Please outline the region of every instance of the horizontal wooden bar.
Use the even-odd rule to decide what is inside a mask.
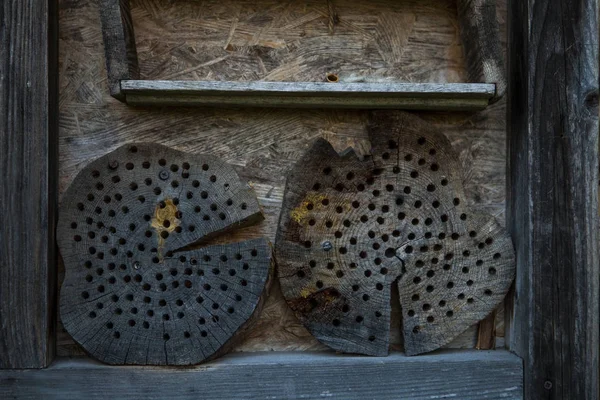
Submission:
[[[116,398],[139,399],[180,399],[184,398],[219,399],[289,399],[336,398],[349,400],[356,399],[432,399],[437,398],[476,399],[522,399],[522,359],[506,351],[446,350],[423,356],[407,357],[400,353],[393,353],[387,357],[367,357],[319,353],[293,352],[237,353],[194,367],[176,368],[107,366],[85,358],[59,359],[46,370],[16,370],[0,372],[0,398],[40,399],[99,399]]]
[[[496,88],[494,84],[469,83],[338,83],[312,82],[239,82],[123,80],[121,84],[121,91],[125,94],[127,103],[131,105],[189,106],[276,107],[311,108],[350,108],[379,109],[383,108],[425,110],[480,110],[486,108],[490,100],[495,94]]]

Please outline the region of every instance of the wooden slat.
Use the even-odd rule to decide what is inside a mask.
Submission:
[[[54,227],[56,199],[57,159],[57,134],[56,47],[57,43],[55,2],[25,0],[3,2],[0,8],[0,206],[2,212],[0,227],[0,368],[38,368],[47,366],[52,360],[54,351],[55,257]]]
[[[500,40],[499,27],[496,10],[496,0],[458,0],[458,13],[460,32],[467,64],[468,78],[469,82],[477,82],[494,83],[496,87],[496,92],[491,102],[496,102],[503,96],[506,90],[506,81],[503,48]]]
[[[397,352],[385,358],[334,355],[330,353],[276,352],[260,353],[239,353],[230,355],[213,362],[190,368],[117,367],[101,365],[88,359],[58,359],[49,369],[38,371],[7,371],[0,375],[0,398],[40,399],[99,399],[116,398],[139,399],[181,399],[185,398],[218,399],[293,399],[334,398],[347,400],[358,399],[434,399],[438,398],[475,399],[522,399],[522,361],[507,351],[446,351],[427,356],[407,357]]]
[[[511,348],[524,358],[525,376],[525,397],[533,399],[598,399],[599,314],[598,187],[598,0],[540,0],[533,2],[512,0],[509,7],[510,81],[509,85],[508,132],[509,169],[507,194],[508,208],[508,225],[513,234],[518,260],[517,270],[514,323],[511,333]]]
[[[132,17],[131,18],[129,0],[99,0],[99,5],[104,45],[104,49],[108,79],[109,91],[112,96],[122,101],[124,100],[120,86],[120,81],[126,79],[137,79],[139,76],[139,69]]]
[[[486,107],[496,91],[494,84],[472,84],[454,83],[448,84],[426,83],[336,83],[310,82],[228,82],[206,81],[160,81],[126,80],[121,82],[121,90],[125,94],[127,103],[133,105],[182,105],[215,106],[284,107],[303,108],[307,107],[348,108],[396,108],[430,110],[480,110]]]
[[[478,326],[478,332],[476,348],[483,350],[494,349],[496,340],[496,311],[494,311],[480,322]]]

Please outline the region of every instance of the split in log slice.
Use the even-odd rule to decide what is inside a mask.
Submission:
[[[376,112],[371,115],[370,136],[373,154],[362,162],[351,152],[339,156],[327,141],[319,139],[289,173],[276,243],[279,279],[285,298],[298,317],[318,340],[339,351],[381,356],[388,354],[391,286],[397,281],[403,315],[404,343],[406,354],[413,355],[428,352],[443,346],[490,313],[503,299],[514,277],[514,250],[508,235],[491,216],[474,213],[466,204],[458,160],[445,136],[416,117],[405,113]]]
[[[268,278],[271,260],[270,244],[262,239],[190,249],[190,245],[200,243],[218,234],[260,221],[263,217],[252,188],[240,179],[232,167],[212,156],[187,154],[155,144],[139,143],[124,146],[94,161],[80,172],[64,195],[58,225],[58,240],[66,271],[60,299],[61,318],[66,329],[79,344],[96,359],[113,364],[185,365],[198,363],[224,352],[258,307]]]

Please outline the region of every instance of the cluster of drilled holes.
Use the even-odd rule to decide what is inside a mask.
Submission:
[[[417,250],[425,253],[431,250],[438,251],[442,250],[442,245],[438,243],[429,248],[427,246],[423,246]],[[474,303],[474,297],[467,297],[461,292],[457,297],[458,300],[463,300],[470,304]],[[432,308],[431,304],[426,303],[422,305],[423,312],[430,312]],[[425,320],[429,323],[434,323],[436,318],[432,315],[427,315]],[[426,285],[425,289],[429,294],[435,290],[434,285]],[[427,277],[431,278],[435,276],[435,271],[430,269],[426,273]],[[492,244],[492,239],[490,238],[485,242],[481,242],[479,247]],[[453,257],[453,253],[445,253],[444,260],[451,260]],[[452,310],[447,310],[445,314],[448,318],[453,317],[454,313]],[[466,258],[471,255],[469,250],[464,250],[461,255]],[[491,289],[485,289],[483,294],[487,296],[493,295]],[[457,232],[450,235],[453,240],[457,240],[460,236]],[[324,285],[322,281],[317,281],[316,285],[318,289],[322,289]],[[442,308],[446,306],[446,300],[441,300],[438,305]],[[475,265],[479,267],[483,265],[483,260],[476,260]],[[437,235],[440,240],[445,239],[446,233],[441,233]],[[447,285],[448,290],[454,288],[454,283],[450,281]],[[492,275],[496,273],[496,269],[492,267],[487,271]],[[412,317],[416,314],[414,310],[408,310],[408,316]],[[421,277],[414,277],[414,283],[417,284],[421,282]],[[425,262],[418,260],[417,267],[423,267]],[[378,283],[375,289],[382,290],[384,285]],[[468,267],[462,267],[462,273],[469,273]],[[418,325],[412,332],[417,333],[422,329]],[[433,265],[438,263],[438,259],[434,257],[431,261]],[[492,258],[497,259],[502,256],[496,252]],[[316,266],[316,261],[309,262],[312,269]],[[467,280],[465,285],[470,286],[474,283],[471,280]],[[359,286],[353,284],[353,291],[359,291]],[[333,326],[339,326],[339,320],[333,320]],[[443,268],[448,271],[451,265],[445,264]],[[365,294],[362,300],[368,301],[369,295]],[[368,237],[375,237],[374,232],[370,231]],[[475,237],[477,233],[473,231],[468,236]],[[415,234],[409,234],[409,239],[415,239]],[[374,249],[377,250],[380,246],[374,242]],[[392,257],[395,253],[394,249],[389,249]],[[415,295],[412,300],[419,301],[418,295]],[[432,233],[427,233],[426,237],[429,238],[433,237]],[[371,276],[371,272],[367,270],[365,276]],[[362,316],[357,319],[357,322],[362,322]],[[356,244],[356,238],[350,242]],[[364,257],[367,252],[360,252]],[[410,247],[407,252],[412,252]]]
[[[421,220],[414,218],[408,218],[408,222],[414,225],[423,224],[427,226],[433,225],[435,219],[447,224],[450,220],[449,214],[442,213],[436,217],[428,217]],[[440,186],[447,186],[449,181],[443,177],[436,182],[427,185],[426,190],[430,193],[435,193]],[[427,249],[422,247],[417,251],[424,252],[431,250],[438,252],[442,250],[442,245],[436,244]],[[466,298],[462,293],[457,296],[457,300],[464,300],[468,303],[474,303],[473,297]],[[410,195],[415,190],[409,186],[396,189]],[[440,167],[436,162],[429,163],[429,169],[434,172],[439,171]],[[441,208],[440,200],[433,199],[430,204],[435,209]],[[459,239],[461,235],[455,232],[448,234],[449,238],[455,241]],[[372,218],[363,214],[359,219],[363,223],[369,222]],[[359,209],[362,204],[355,199],[351,204],[352,208]],[[424,158],[420,158],[415,162],[422,167],[428,163]],[[423,208],[423,202],[418,200],[413,203],[415,209]],[[432,278],[435,274],[434,269],[425,271],[427,278]],[[356,175],[352,172],[348,172],[345,180],[354,180]],[[451,270],[451,263],[440,263],[445,271]],[[490,275],[494,275],[498,272],[493,266],[486,269]],[[322,170],[324,175],[332,174],[332,167],[327,167]],[[427,285],[423,288],[430,293],[435,290],[434,285]],[[452,258],[453,253],[447,253],[442,259],[449,262]],[[486,245],[491,243],[491,238],[489,243],[483,241],[478,244],[478,249],[483,249]],[[419,178],[419,171],[415,169],[411,173],[411,178]],[[347,250],[346,246],[338,246],[340,254],[345,254]],[[358,255],[362,258],[367,258],[368,253],[362,249]],[[454,198],[451,203],[457,207],[461,202],[459,198]],[[428,323],[433,323],[435,319],[433,315],[428,315],[426,319]],[[367,208],[371,211],[378,211],[374,204],[368,204]],[[372,243],[373,250],[379,250],[382,246],[378,243]],[[418,145],[424,145],[428,142],[423,138],[418,138]],[[461,267],[461,271],[466,275],[470,272],[469,267]],[[424,236],[427,240],[435,236],[430,232],[426,232]],[[325,286],[322,281],[316,281],[317,288],[321,289]],[[431,311],[432,306],[425,303],[423,311]],[[437,152],[433,147],[428,152],[430,156],[435,156]],[[330,221],[326,221],[326,228],[334,228],[334,224]],[[446,233],[441,233],[436,236],[441,240],[446,239]],[[406,253],[412,253],[414,249],[410,245],[405,248]],[[477,260],[474,265],[480,268],[483,264],[483,260]],[[350,245],[357,245],[357,238],[350,238]],[[437,264],[440,260],[434,257],[429,260],[432,264]],[[406,213],[398,213],[399,219],[407,219]],[[413,161],[413,156],[409,154],[405,157],[405,161]],[[321,189],[320,183],[313,184],[313,190]],[[470,251],[464,251],[462,257],[471,257]],[[463,213],[458,216],[463,221],[467,219],[467,215]],[[472,280],[467,280],[463,282],[468,286],[474,285]],[[365,190],[365,186],[360,183],[357,187],[359,191]],[[313,226],[318,222],[311,218],[308,225]],[[488,296],[492,295],[491,290],[486,289],[483,294]],[[404,199],[398,199],[396,205],[404,205]],[[418,260],[417,267],[423,267],[426,263]],[[445,316],[452,317],[454,311],[448,310]],[[307,208],[310,212],[316,205],[311,203]],[[448,282],[448,289],[454,288],[454,282]],[[446,306],[446,301],[442,300],[438,305],[442,307]],[[407,238],[414,241],[415,235],[411,233]],[[400,237],[400,231],[395,231],[393,237]],[[316,267],[316,261],[310,261],[311,268]],[[384,153],[382,159],[390,158],[389,153]],[[394,148],[396,142],[390,141],[390,149]],[[422,278],[416,277],[414,283],[420,283]],[[366,270],[364,276],[371,276],[371,271]],[[353,285],[353,291],[359,291],[358,285]],[[415,316],[415,311],[409,310],[409,316]],[[475,237],[477,232],[470,232],[469,237]],[[388,185],[390,191],[396,190],[392,185]],[[395,251],[391,249],[389,256],[395,255]],[[319,205],[327,205],[330,199],[327,200]],[[365,183],[373,184],[374,180],[370,179]],[[341,237],[341,233],[336,232],[336,238]],[[374,191],[373,196],[379,195],[379,191]],[[415,333],[419,331],[421,327],[415,327]],[[501,256],[497,253],[494,258]],[[382,209],[382,213],[389,211]],[[341,207],[337,206],[336,211]]]
[[[476,300],[472,297],[468,297],[463,293],[459,293],[456,297],[457,300],[466,301],[467,304],[473,304]],[[419,294],[414,293],[411,299],[413,303],[417,303],[421,301]],[[432,306],[427,303],[422,305],[423,312],[428,312],[432,310]],[[494,293],[491,289],[487,288],[483,290],[483,296],[490,296]],[[446,289],[453,289],[456,284],[452,281],[448,281],[446,285]],[[450,318],[454,316],[454,312],[452,310],[448,310],[444,313],[446,317]],[[447,306],[447,300],[441,300],[438,305],[441,309]],[[413,317],[417,314],[412,308],[406,312],[409,317]],[[435,319],[432,314],[426,317],[427,322],[433,323]],[[474,282],[470,279],[464,282],[467,287],[473,286]],[[413,278],[413,282],[418,285],[421,281],[421,278],[417,276]],[[492,267],[487,271],[492,275],[496,274],[496,269]],[[461,271],[468,274],[469,270],[468,266],[463,266]],[[434,289],[432,285],[428,285],[426,288],[427,292],[432,292]],[[435,273],[432,269],[427,274],[428,277],[433,277]],[[479,266],[483,265],[483,260],[477,260],[476,265]],[[416,266],[423,267],[423,263],[420,259],[416,264],[422,263]],[[495,253],[493,258],[500,258],[500,253]],[[417,329],[412,331],[417,334],[421,328],[417,326]],[[469,251],[464,251],[462,256],[468,255]],[[444,269],[449,271],[450,265],[446,268],[445,264]]]
[[[147,283],[144,283],[144,279],[141,274],[136,274],[132,277],[128,274],[123,278],[126,283],[133,282],[140,284],[144,290],[149,290],[151,286]],[[174,278],[180,275],[189,276],[194,274],[193,268],[185,266],[182,272],[177,268],[171,268],[168,273]],[[134,315],[138,314],[138,309],[135,307],[116,307],[113,312],[118,315],[128,312]],[[225,313],[232,314],[236,312],[234,306],[220,307],[222,306],[214,301],[210,306],[212,310],[216,311],[222,308]],[[134,319],[130,319],[126,322],[131,328],[140,323],[147,330],[150,326],[149,321],[137,321]],[[185,265],[198,265],[197,259],[192,258],[188,261],[185,256],[180,256],[179,261]],[[123,298],[129,302],[133,302],[136,297],[131,292]],[[157,305],[162,308],[167,307],[168,303],[165,299],[159,299]],[[177,311],[173,316],[179,320],[185,317],[184,311]],[[224,254],[214,259],[226,263],[230,259]],[[163,281],[166,277],[159,272],[154,275],[156,281]],[[149,304],[155,302],[150,296],[143,296],[144,303]],[[229,288],[227,284],[222,283],[217,287],[222,291],[227,291]],[[243,261],[243,257],[240,253],[233,255],[232,258],[238,261]],[[171,315],[167,313],[162,313],[162,320],[167,321],[171,319]],[[90,295],[89,291],[83,291],[81,295],[83,299],[89,299]],[[113,303],[117,303],[120,299],[117,295],[113,294],[110,299]],[[242,300],[242,296],[238,294],[233,294],[233,297],[237,303]],[[211,271],[213,275],[219,275],[221,271],[215,266]],[[177,299],[175,303],[177,307],[181,307],[185,304],[183,300]],[[258,251],[254,249],[249,252],[251,257],[258,257]],[[231,268],[227,272],[231,277],[236,276],[236,270]],[[203,261],[210,262],[214,258],[209,255],[204,255]],[[97,318],[97,311],[92,311],[87,315],[91,318]],[[149,310],[145,313],[149,318],[154,316],[154,310]],[[186,279],[184,285],[190,289],[192,286],[192,282]],[[105,305],[99,301],[96,305],[96,309],[103,309]],[[245,286],[249,283],[244,279],[240,279],[238,284]],[[204,290],[211,290],[210,284],[206,283],[202,286]],[[95,270],[99,276],[103,274],[103,269],[99,267]],[[105,288],[101,285],[96,288],[100,293],[104,292]],[[249,269],[249,264],[244,262],[242,267],[245,271]],[[213,322],[218,322],[219,316],[214,314],[212,317]],[[183,334],[185,338],[190,338],[192,334],[186,331]],[[116,270],[116,265],[111,263],[108,268],[111,270]],[[198,296],[196,299],[198,303],[204,302],[202,296]],[[88,282],[94,278],[89,274],[85,277]],[[113,329],[113,322],[108,322],[107,328]],[[178,282],[172,287],[179,287],[178,281],[173,280],[172,284]],[[206,338],[207,334],[206,331],[202,331],[201,336]],[[86,267],[91,268],[91,262],[86,262]],[[203,277],[203,275],[198,268],[198,275]],[[116,331],[119,335],[114,335],[115,338],[120,338],[120,333]]]
[[[88,250],[89,254],[94,255],[99,259],[104,259],[104,252],[98,252],[96,246],[89,246]],[[75,234],[72,239],[76,242],[80,242],[84,239],[81,234]],[[92,240],[97,236],[95,232],[89,231],[86,236]],[[138,244],[135,250],[139,252],[145,250],[144,244]],[[166,239],[170,234],[166,230],[159,233],[161,237]],[[110,240],[106,234],[100,237],[102,243],[106,243]],[[96,182],[96,188],[101,191],[105,186],[100,182]],[[151,230],[146,230],[144,234],[149,238],[155,233]],[[118,249],[113,247],[109,251],[113,256],[118,254]],[[111,217],[116,217],[116,212],[111,209],[106,214]],[[137,227],[133,222],[128,227],[129,231],[135,231]],[[86,196],[89,201],[93,201],[95,197],[91,192]],[[225,203],[228,207],[234,204],[233,199],[228,199]],[[128,206],[122,206],[121,211],[125,214],[129,212]],[[104,210],[97,206],[94,211],[98,214],[102,214]],[[137,183],[133,182],[128,185],[133,190],[137,189]],[[226,214],[221,212],[217,216],[222,220],[226,219]],[[129,258],[133,257],[133,251],[127,249],[126,253]],[[146,222],[151,221],[151,216],[146,214],[143,217]],[[109,227],[109,233],[114,234],[118,231],[113,227]],[[71,229],[77,229],[78,224],[75,222],[71,222]],[[78,203],[77,208],[81,210],[85,210],[83,203]],[[178,233],[182,232],[182,227],[178,226],[173,230]],[[106,228],[101,221],[97,223],[99,229]],[[150,186],[152,182],[151,178],[146,178],[145,183]],[[123,198],[118,192],[114,197],[119,201]],[[195,226],[189,224],[188,231],[195,231]],[[212,211],[216,211],[217,205],[213,203],[210,207]],[[164,221],[165,228],[168,228],[171,223],[170,221]],[[170,169],[174,171],[179,169],[174,163]],[[241,203],[240,208],[247,209],[247,203]],[[100,173],[96,171],[91,174],[95,177],[99,177]],[[110,202],[110,196],[106,195],[105,199],[106,204]],[[94,219],[87,217],[88,224],[92,224]],[[137,198],[141,202],[146,201],[142,195]],[[119,245],[125,245],[124,239],[119,239]],[[153,262],[157,263],[160,261],[158,257],[153,257]],[[189,164],[184,162],[184,170],[189,169]],[[208,171],[208,165],[204,164],[203,169]],[[165,164],[167,160],[162,160],[158,164]],[[177,218],[181,218],[181,212],[178,212]],[[178,199],[173,199],[174,204],[178,203]],[[160,191],[160,188],[156,188],[155,192]],[[151,163],[143,164],[149,167]],[[165,207],[164,201],[160,206]],[[207,214],[204,219],[210,218]],[[208,193],[207,195],[202,197],[208,197]],[[155,248],[152,252],[156,252]]]

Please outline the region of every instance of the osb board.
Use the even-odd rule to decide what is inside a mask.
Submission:
[[[142,79],[321,81],[327,72],[338,73],[342,81],[367,81],[460,82],[465,80],[464,60],[458,34],[455,2],[448,0],[420,0],[388,1],[334,0],[329,7],[328,1],[131,0]],[[60,0],[60,195],[88,162],[128,142],[153,141],[184,151],[214,154],[235,165],[238,172],[254,186],[266,217],[260,225],[239,231],[231,240],[266,236],[274,241],[287,171],[314,139],[321,136],[331,141],[339,151],[351,146],[364,153],[368,148],[365,112],[328,110],[248,110],[129,108],[108,95],[98,8],[94,0]],[[467,195],[474,206],[491,212],[504,224],[505,170],[505,142],[504,101],[479,114],[420,114],[426,119],[443,127],[464,164]],[[283,300],[279,287],[275,283],[259,319],[237,351],[274,350],[317,350],[324,349],[297,321]],[[59,324],[58,355],[72,355],[83,353]],[[477,330],[474,326],[453,343],[450,347],[474,347]],[[392,344],[401,349],[399,310],[396,306],[392,321]],[[498,336],[503,336],[503,312],[498,312]],[[499,0],[502,32],[505,2]]]

